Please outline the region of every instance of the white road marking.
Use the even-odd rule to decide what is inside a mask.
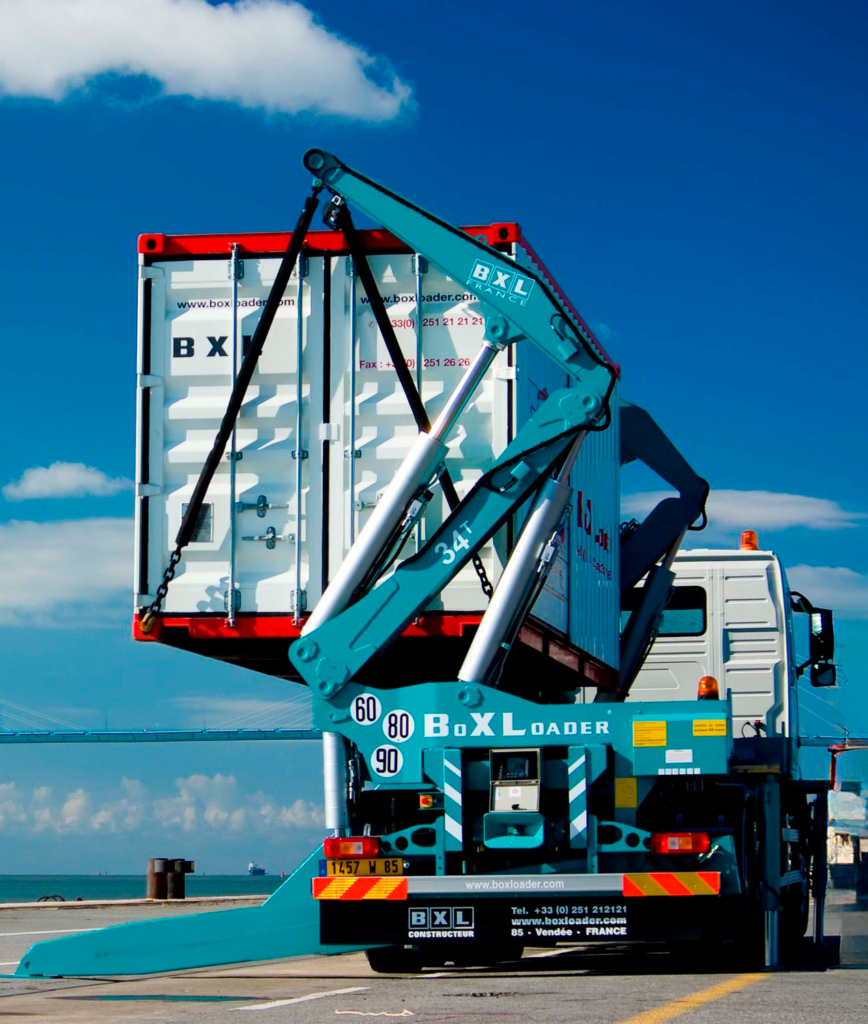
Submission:
[[[28,936],[48,934],[79,933],[93,929],[55,929],[53,930],[34,931],[24,932],[0,933],[0,937],[5,937]]]
[[[377,1017],[405,1017],[414,1015],[413,1011],[406,1009],[400,1012],[371,1012],[355,1010],[339,1010],[334,1011],[338,1015],[353,1015]]]
[[[236,1009],[245,1011],[254,1010],[265,1010],[308,1001],[316,1000],[327,997],[356,993],[367,991],[369,987],[357,987],[326,991],[288,999],[275,1001],[249,1006],[237,1007]]]
[[[17,966],[20,961],[15,961],[13,962],[0,962],[0,966]]]

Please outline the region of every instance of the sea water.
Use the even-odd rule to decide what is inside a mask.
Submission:
[[[141,875],[0,875],[0,903],[35,902],[47,896],[62,896],[65,901],[127,899],[145,898],[146,893],[146,877]],[[252,876],[248,875],[213,875],[191,874],[186,876],[186,893],[188,897],[236,895],[257,895],[270,894],[284,881],[277,875]]]

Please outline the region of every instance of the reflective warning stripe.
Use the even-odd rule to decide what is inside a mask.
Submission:
[[[356,878],[327,878],[318,877],[313,879],[313,899],[354,900],[372,899],[403,900],[408,899],[408,878],[390,878],[371,876]]]
[[[587,846],[587,826],[588,822],[587,807],[587,757],[584,752],[568,766],[569,796],[570,846],[583,848]],[[570,747],[571,757],[575,748]]]
[[[463,845],[463,814],[461,789],[462,785],[461,750],[447,749],[443,751],[444,785],[444,805],[445,851],[462,851]]]
[[[656,872],[654,873],[631,873],[623,875],[622,896],[675,896],[720,895],[720,872]]]

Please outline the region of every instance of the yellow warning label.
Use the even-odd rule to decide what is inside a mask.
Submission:
[[[657,721],[633,720],[633,741],[634,747],[662,747],[667,745],[667,720]]]
[[[725,719],[713,719],[709,720],[693,720],[693,735],[702,737],[713,736],[727,736],[727,724]]]
[[[638,805],[637,786],[637,779],[633,777],[619,778],[615,778],[615,808],[636,808]]]

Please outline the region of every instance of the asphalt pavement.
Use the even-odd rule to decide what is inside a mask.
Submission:
[[[374,975],[362,955],[298,958],[290,961],[145,978],[101,980],[54,980],[0,979],[0,1017],[4,1022],[157,1021],[184,1024],[245,1024],[238,1012],[263,1013],[264,1021],[317,1023],[359,1020],[478,1023],[516,1018],[555,1024],[654,1024],[682,1017],[684,1024],[816,1024],[827,1017],[836,1024],[863,1024],[868,1013],[868,902],[857,903],[853,893],[831,893],[827,913],[827,934],[841,936],[841,964],[830,968],[809,955],[794,969],[740,974],[695,943],[689,949],[592,945],[527,950],[521,961],[491,969],[433,969],[411,976]],[[11,972],[32,942],[81,929],[208,908],[163,906],[65,910],[0,910],[0,972]]]

